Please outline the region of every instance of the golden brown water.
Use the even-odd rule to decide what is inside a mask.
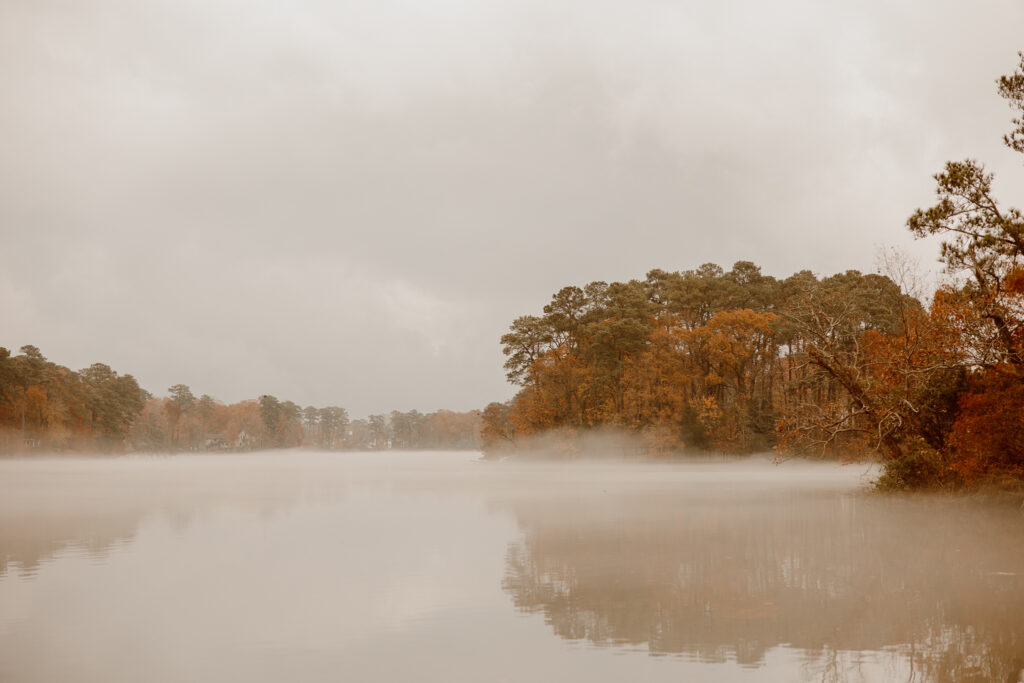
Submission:
[[[894,498],[866,494],[863,468],[758,461],[709,461],[684,464],[485,464],[464,453],[315,454],[290,452],[239,456],[0,461],[0,681],[601,681],[795,681],[1017,681],[1024,663],[1024,517],[1015,506],[944,498]]]

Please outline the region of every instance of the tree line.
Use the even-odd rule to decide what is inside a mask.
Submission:
[[[903,259],[888,257],[880,275],[850,271],[822,279],[805,270],[781,280],[766,275],[752,262],[740,261],[727,271],[712,263],[685,272],[650,271],[644,280],[569,286],[558,291],[538,315],[519,316],[501,339],[508,379],[520,389],[511,402],[490,404],[483,412],[484,448],[492,452],[511,451],[538,434],[555,434],[554,444],[572,454],[575,437],[585,430],[611,427],[637,435],[650,455],[696,449],[741,453],[768,449],[839,456],[878,452],[886,466],[880,485],[897,488],[977,486],[992,483],[1015,486],[1024,481],[1024,216],[1018,209],[1001,207],[992,191],[993,176],[978,161],[949,162],[936,177],[936,204],[913,213],[906,225],[916,237],[939,236],[948,278],[926,302],[914,272]],[[1024,52],[1017,72],[998,79],[998,91],[1018,114],[1003,142],[1012,150],[1024,154]]]
[[[365,419],[350,419],[345,408],[305,406],[269,395],[225,405],[206,394],[196,397],[186,384],[170,386],[166,397],[156,397],[141,387],[132,375],[122,375],[99,362],[76,372],[46,359],[36,346],[23,346],[17,356],[0,346],[0,452],[125,451],[158,452],[251,450],[304,447],[323,450],[437,449],[479,448],[480,411],[458,412],[443,410],[430,413],[392,411],[389,415],[371,415]]]

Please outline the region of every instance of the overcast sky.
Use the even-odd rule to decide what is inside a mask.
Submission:
[[[1006,204],[1024,205],[1024,166],[1000,141],[1012,113],[995,92],[994,78],[1012,70],[1024,45],[1024,3],[1019,0],[730,0],[726,1],[374,0],[368,2],[253,0],[0,0],[0,346],[35,344],[51,359],[76,369],[103,361],[159,395],[179,381],[228,403],[268,393],[306,405],[342,405],[355,416],[398,409],[469,409],[509,397],[498,339],[514,316],[538,311],[562,285],[640,278],[653,267],[671,270],[750,259],[778,277],[806,268],[824,275],[851,268],[873,272],[881,245],[904,247],[931,266],[937,246],[913,241],[903,225],[910,212],[932,200],[933,175],[947,159],[979,158],[997,173],[997,189]]]

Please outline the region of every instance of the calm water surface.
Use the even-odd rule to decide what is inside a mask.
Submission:
[[[1015,506],[953,499],[881,497],[864,492],[864,468],[756,461],[673,464],[483,464],[467,453],[316,454],[289,452],[234,456],[0,461],[0,681],[469,681],[921,681],[1019,681],[1024,659],[1024,516]]]

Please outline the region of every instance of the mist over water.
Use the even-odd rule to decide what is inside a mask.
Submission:
[[[1019,680],[1024,629],[1024,519],[1013,505],[955,498],[878,496],[865,490],[872,473],[862,466],[718,459],[677,462],[481,462],[477,453],[276,453],[254,455],[0,460],[0,681],[380,680],[613,681],[628,680]]]

